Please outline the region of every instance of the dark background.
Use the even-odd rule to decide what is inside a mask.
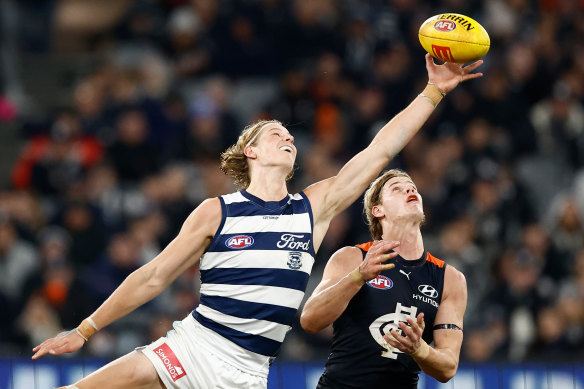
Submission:
[[[462,361],[584,361],[584,2],[573,0],[418,1],[414,0],[250,0],[246,1],[182,0],[59,0],[5,0],[0,3],[0,293],[0,355],[29,357],[31,347],[64,329],[72,328],[93,311],[129,273],[152,258],[174,237],[186,216],[205,198],[234,191],[231,181],[218,170],[219,153],[235,141],[245,124],[261,118],[279,118],[294,135],[299,149],[298,168],[289,188],[292,193],[335,173],[350,157],[367,145],[374,133],[422,90],[427,78],[417,31],[424,19],[441,12],[463,13],[481,22],[491,36],[491,48],[482,67],[485,77],[458,87],[441,104],[422,130],[390,165],[409,171],[423,197],[427,218],[423,231],[427,250],[465,273],[469,292]],[[79,355],[111,358],[164,335],[173,321],[184,317],[198,304],[198,268],[188,270],[158,298],[95,335]],[[327,258],[340,247],[369,240],[360,201],[334,220],[319,252],[307,294],[317,285]],[[297,360],[326,359],[331,332],[307,335],[297,324],[288,336],[280,358]]]

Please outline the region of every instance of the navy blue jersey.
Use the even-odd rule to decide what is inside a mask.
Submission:
[[[318,388],[333,388],[338,389],[369,388],[416,389],[420,370],[416,362],[408,355],[392,347],[382,337],[393,328],[400,332],[398,325],[399,321],[406,322],[407,315],[415,319],[420,312],[424,313],[425,327],[423,338],[429,345],[433,340],[433,325],[442,296],[444,282],[445,266],[444,262],[434,257],[429,252],[425,252],[419,260],[405,260],[399,256],[385,263],[395,263],[395,268],[383,271],[377,278],[365,283],[359,292],[352,298],[345,311],[333,324],[334,332],[331,350],[324,372],[319,382]],[[358,245],[364,256],[374,242]]]

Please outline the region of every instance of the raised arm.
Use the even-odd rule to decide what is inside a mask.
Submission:
[[[406,353],[410,354],[424,372],[441,382],[447,382],[454,376],[458,368],[459,356],[463,338],[463,317],[466,309],[467,297],[466,281],[463,274],[451,266],[447,266],[445,274],[444,293],[433,325],[443,324],[448,325],[454,324],[459,329],[437,329],[433,330],[434,347],[429,346],[421,337],[424,327],[423,314],[419,314],[416,321],[408,317],[409,327],[403,323],[398,324],[406,336],[401,336],[393,329],[391,333],[394,339],[384,335],[385,340],[392,346]]]
[[[354,202],[367,186],[420,129],[433,111],[437,102],[442,98],[441,92],[448,93],[461,82],[480,77],[483,73],[470,73],[483,63],[479,61],[465,67],[454,63],[446,63],[438,66],[434,63],[431,56],[427,53],[426,61],[429,83],[422,95],[418,95],[407,107],[384,126],[377,134],[368,147],[356,155],[341,169],[337,175],[308,187],[305,191],[312,205],[315,222],[315,247],[318,247],[331,219]]]
[[[155,258],[129,275],[112,294],[90,317],[94,324],[100,329],[131,312],[158,295],[183,272],[198,261],[210,243],[219,226],[221,218],[221,208],[219,199],[215,198],[206,200],[190,214],[184,223],[177,237]],[[75,329],[58,335],[45,341],[33,349],[34,354],[32,358],[36,359],[48,353],[57,355],[76,351],[83,346],[85,339]]]
[[[303,328],[308,332],[314,333],[318,332],[334,322],[344,311],[355,294],[360,290],[364,283],[378,276],[381,271],[393,268],[394,264],[382,264],[386,261],[396,256],[395,251],[386,255],[387,251],[392,250],[398,246],[399,242],[379,241],[374,243],[363,261],[361,251],[355,247],[344,247],[331,256],[325,268],[322,280],[304,306],[300,321]]]

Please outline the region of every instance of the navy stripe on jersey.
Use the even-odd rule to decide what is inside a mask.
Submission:
[[[312,240],[312,233],[308,232],[304,233],[294,233],[292,234],[280,232],[255,232],[243,234],[238,233],[234,234],[222,234],[216,237],[217,243],[212,252],[226,252],[251,250],[273,250],[298,251],[307,252],[313,256],[315,255]],[[254,239],[254,243],[246,248],[240,249],[228,247],[226,243],[231,238],[240,236],[242,235],[250,236]],[[289,235],[293,235],[293,241],[282,241],[283,234]]]
[[[282,343],[262,336],[245,333],[228,327],[207,318],[195,311],[191,312],[193,316],[199,323],[221,335],[227,339],[244,348],[255,353],[267,356],[275,356],[279,350]]]
[[[253,318],[261,320],[266,320],[286,325],[291,325],[298,309],[290,308],[276,305],[250,302],[219,296],[213,296],[201,295],[201,304],[227,315],[244,318]]]
[[[216,239],[219,235],[223,228],[225,224],[227,212],[227,207],[224,200],[221,196],[218,197],[220,201],[222,215],[220,224],[217,230],[214,235],[214,237],[206,251],[214,251],[215,247],[218,243],[218,240]]]
[[[227,217],[256,216],[265,215],[290,215],[296,213],[296,214],[305,212],[305,208],[302,200],[289,200],[292,206],[273,208],[250,207],[248,202],[230,203]]]
[[[244,285],[261,285],[281,287],[299,290],[304,292],[308,281],[309,275],[303,271],[269,268],[215,268],[207,270],[201,270],[201,282],[207,284],[221,284]]]
[[[311,206],[307,206],[309,207],[306,207],[309,214],[310,219],[311,223],[312,231],[314,228],[314,222],[312,210]],[[310,204],[310,202],[306,194],[302,191],[298,193],[300,194],[300,196],[305,200],[305,204]]]

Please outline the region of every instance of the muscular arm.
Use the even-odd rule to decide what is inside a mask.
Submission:
[[[393,329],[391,334],[397,341],[385,336],[386,341],[391,345],[411,355],[425,373],[442,382],[448,382],[455,374],[458,367],[459,357],[463,336],[462,331],[449,329],[434,330],[434,347],[428,346],[421,337],[424,327],[423,314],[419,314],[416,321],[408,317],[409,327],[400,322],[400,327],[406,336],[402,337]],[[463,317],[466,309],[467,295],[466,281],[462,273],[451,266],[447,266],[445,273],[444,294],[435,319],[435,324],[454,324],[463,329]],[[427,353],[422,350],[427,349]]]
[[[450,380],[455,374],[458,368],[461,345],[462,345],[463,335],[462,331],[450,329],[433,330],[434,346],[430,348],[430,352],[427,358],[423,360],[415,360],[424,372],[442,382]],[[463,274],[451,266],[447,266],[445,273],[444,290],[444,295],[435,319],[434,324],[454,324],[462,329],[464,313],[466,309],[467,299],[467,290],[465,278]]]
[[[336,320],[344,311],[352,297],[360,290],[361,286],[354,282],[348,274],[358,266],[361,261],[361,253],[359,249],[355,247],[344,247],[331,256],[325,268],[322,280],[316,288],[311,296],[305,303],[301,316],[300,322],[302,326],[307,332],[314,333],[318,332],[325,328]]]
[[[155,258],[129,275],[112,294],[91,316],[93,320],[100,329],[131,312],[158,295],[183,272],[198,261],[210,243],[219,225],[221,218],[221,209],[219,199],[208,199],[194,210],[185,222],[176,238]],[[35,353],[32,359],[36,359],[47,353],[56,354],[75,351],[83,345],[83,340],[77,333],[64,333],[48,340],[33,349]]]
[[[331,219],[354,202],[367,186],[419,130],[434,110],[434,106],[425,98],[418,96],[401,112],[390,121],[380,130],[367,148],[356,155],[341,169],[337,175],[308,187],[305,191],[312,205],[315,222],[315,247],[318,248]],[[426,55],[426,66],[430,81],[444,91],[448,92],[456,87],[459,82],[482,76],[481,73],[469,73],[480,65],[482,61],[477,62],[464,68],[459,65],[448,63],[441,65],[435,65],[430,55]]]
[[[383,270],[393,267],[393,264],[383,265],[382,262],[395,257],[397,253],[384,254],[397,246],[398,242],[378,241],[371,247],[364,261],[361,252],[357,247],[344,247],[331,256],[325,268],[322,280],[304,306],[300,321],[302,326],[307,332],[316,333],[333,323],[344,311],[352,298],[361,288],[364,282],[374,278]],[[362,282],[357,282],[350,274],[358,269]]]
[[[91,316],[98,326],[102,328],[159,295],[163,290],[188,268],[196,263],[209,245],[219,225],[221,217],[221,211],[219,199],[215,198],[207,200],[194,210],[184,223],[177,237],[154,259],[129,275],[112,294]]]

